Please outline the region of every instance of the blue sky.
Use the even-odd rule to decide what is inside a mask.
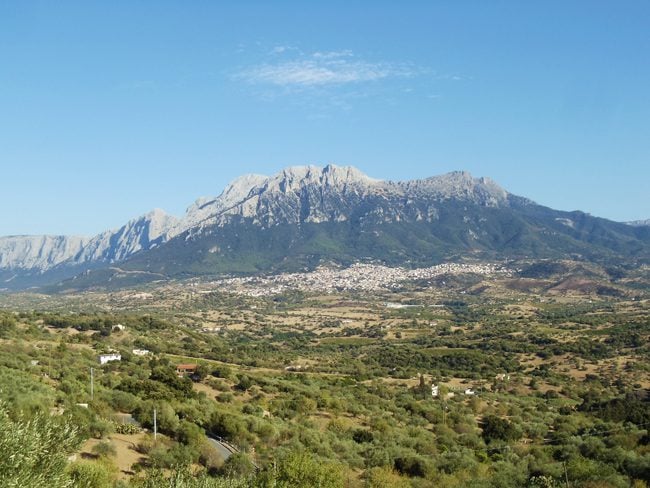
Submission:
[[[217,195],[230,180],[244,173],[271,174],[288,165],[327,164],[354,165],[371,176],[386,179],[412,179],[462,169],[497,180],[506,189],[552,207],[567,210],[579,209],[615,220],[650,219],[650,1],[414,1],[242,2],[182,1],[41,2],[0,0],[0,168],[2,177],[0,234],[94,234],[157,207],[179,216],[199,195]]]

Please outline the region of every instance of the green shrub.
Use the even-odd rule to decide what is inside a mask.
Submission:
[[[78,431],[74,426],[59,419],[54,419],[41,413],[29,419],[19,414],[14,420],[10,417],[4,405],[0,405],[0,475],[0,485],[4,488],[50,488],[69,487],[72,483],[66,471],[67,457],[79,447],[81,440]]]
[[[116,448],[111,442],[103,441],[94,445],[91,450],[93,454],[97,455],[99,457],[108,457],[116,455]]]
[[[94,462],[80,461],[72,464],[68,467],[68,472],[75,488],[112,488],[115,478],[115,467],[106,463]]]

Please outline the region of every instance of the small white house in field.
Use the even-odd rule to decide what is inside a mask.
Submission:
[[[151,351],[144,349],[133,349],[132,352],[134,355],[139,356],[146,356],[152,353],[151,352]]]
[[[439,386],[437,385],[433,385],[433,383],[431,388],[432,392],[432,397],[436,398],[437,397],[439,396]]]
[[[122,324],[117,324],[112,327],[113,332],[114,331],[123,331],[125,330],[125,326]]]
[[[468,389],[465,389],[464,394],[470,396],[475,395],[475,391],[470,388],[466,388]]]
[[[101,365],[104,365],[110,362],[115,361],[121,361],[121,354],[119,353],[109,353],[107,354],[103,354],[99,356],[99,361]]]

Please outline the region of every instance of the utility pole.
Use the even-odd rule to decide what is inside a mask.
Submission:
[[[91,401],[95,400],[94,399],[94,368],[91,367],[90,370],[90,385]]]
[[[153,414],[153,418],[154,436],[154,441],[156,440],[157,436],[157,412],[155,408],[154,409]]]
[[[568,474],[567,469],[566,462],[563,462],[564,472],[565,476],[566,486],[568,488],[570,488]]]

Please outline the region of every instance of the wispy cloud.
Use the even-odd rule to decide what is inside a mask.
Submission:
[[[292,51],[299,51],[298,47],[287,45],[277,45],[279,46],[275,46],[271,49],[270,54],[277,55],[285,53]]]
[[[319,52],[315,52],[313,55],[314,58],[319,59],[333,59],[349,57],[355,56],[351,50],[340,50],[342,51]]]
[[[309,51],[298,45],[284,44],[260,46],[256,53],[251,53],[253,60],[236,70],[230,72],[230,78],[238,87],[256,98],[270,103],[280,100],[287,106],[298,107],[311,118],[327,118],[335,114],[352,111],[358,104],[371,103],[375,106],[393,106],[418,99],[429,101],[442,96],[435,94],[448,83],[456,83],[467,78],[460,74],[439,72],[429,67],[401,61],[371,58],[348,49]]]
[[[242,79],[251,84],[260,84],[273,85],[286,88],[297,87],[295,88],[318,87],[375,81],[389,78],[414,76],[415,71],[412,67],[388,62],[371,62],[357,59],[350,50],[343,51],[319,52],[308,55],[300,55],[298,59],[284,60],[271,63],[265,63],[247,68],[237,73],[236,77]],[[275,54],[283,54],[286,50],[279,47],[274,49]]]

